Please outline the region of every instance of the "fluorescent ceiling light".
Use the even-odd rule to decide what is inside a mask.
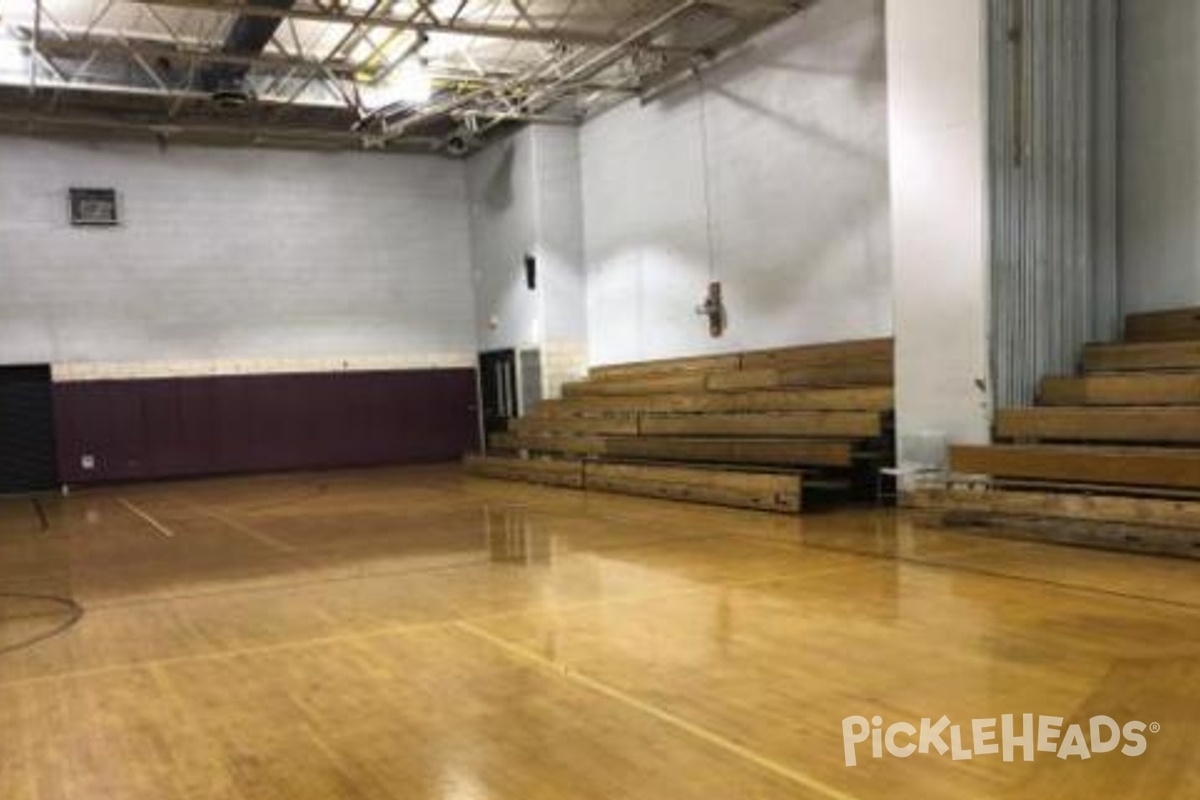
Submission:
[[[410,105],[421,105],[429,102],[433,93],[432,79],[427,68],[419,59],[408,59],[396,71],[379,84],[362,88],[365,103],[374,110],[399,103]]]

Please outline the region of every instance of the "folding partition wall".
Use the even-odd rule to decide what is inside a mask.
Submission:
[[[1070,374],[1076,369],[1083,344],[1119,335],[1117,210],[1118,122],[1117,26],[1118,0],[989,0],[990,121],[991,357],[996,406],[1026,405],[1034,400],[1040,379],[1047,374]]]

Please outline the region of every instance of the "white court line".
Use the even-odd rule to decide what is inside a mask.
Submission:
[[[468,634],[488,642],[518,658],[530,662],[548,671],[643,713],[749,762],[764,770],[795,783],[830,800],[857,800],[853,796],[817,779],[758,753],[715,732],[690,722],[662,708],[637,698],[630,694],[553,661],[530,649],[499,637],[469,622],[456,622],[456,627]]]
[[[146,512],[131,502],[121,498],[117,498],[117,502],[131,513],[144,521],[156,530],[158,533],[167,538],[175,538],[175,532],[165,525],[158,521]]]
[[[295,553],[299,552],[298,548],[285,543],[269,535],[256,530],[248,525],[230,517],[219,511],[199,506],[193,506],[197,512],[217,521],[228,527],[245,535],[266,546],[279,552],[290,553]]]

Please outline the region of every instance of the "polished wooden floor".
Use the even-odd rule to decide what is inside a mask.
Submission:
[[[72,596],[87,615],[64,635],[0,655],[0,800],[139,800],[546,799],[937,798],[1200,798],[1200,568],[1198,564],[975,537],[921,527],[891,512],[867,510],[793,518],[468,479],[452,467],[245,478],[108,489],[42,502],[0,500],[0,592]],[[854,714],[896,720],[986,718],[1028,712],[1084,722],[1094,714],[1159,723],[1142,757],[1098,754],[1086,761],[1041,754],[1033,764],[929,755],[844,763],[841,720]],[[54,628],[67,614],[59,605],[0,597],[0,650]]]

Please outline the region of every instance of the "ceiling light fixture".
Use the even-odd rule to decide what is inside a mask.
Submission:
[[[383,82],[377,85],[364,87],[363,94],[368,106],[375,110],[402,103],[411,106],[418,106],[429,102],[433,94],[433,85],[432,78],[425,64],[419,59],[410,59],[404,63],[390,76]]]

